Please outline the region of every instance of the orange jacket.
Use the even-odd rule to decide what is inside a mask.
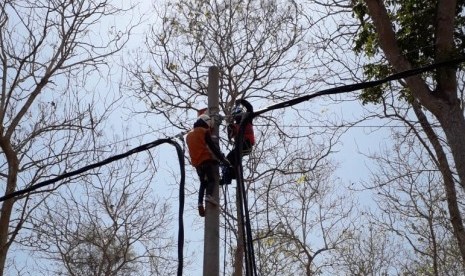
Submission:
[[[255,143],[255,139],[253,127],[252,123],[248,123],[245,125],[244,134],[244,141],[249,141],[250,145],[254,145]],[[228,128],[228,136],[230,140],[236,138],[239,132],[239,130],[240,124],[236,124],[230,124]]]
[[[209,129],[201,127],[195,127],[186,135],[186,141],[191,159],[191,163],[195,168],[207,160],[213,160],[224,159],[221,154],[219,150],[212,141],[211,136]]]

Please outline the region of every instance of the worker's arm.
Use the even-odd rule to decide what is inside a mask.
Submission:
[[[236,102],[238,103],[245,107],[247,112],[253,112],[253,107],[247,100],[243,99],[240,99]]]
[[[209,132],[206,132],[205,136],[205,140],[209,148],[218,160],[219,160],[223,163],[228,163],[228,161],[221,152],[219,148],[214,142]]]
[[[233,123],[227,126],[227,132],[229,141],[231,141],[235,136],[236,138],[236,136],[238,132],[238,125]]]

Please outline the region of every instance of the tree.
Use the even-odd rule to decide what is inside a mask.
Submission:
[[[364,53],[375,62],[366,65],[365,72],[368,77],[378,78],[393,72],[400,72],[429,63],[445,61],[463,55],[463,1],[389,1],[367,0],[365,1],[353,1],[354,13],[361,22],[355,46],[356,51]],[[435,162],[435,166],[441,173],[447,201],[449,216],[461,254],[462,260],[465,264],[465,232],[455,184],[465,188],[465,142],[463,134],[465,130],[465,120],[462,107],[463,99],[458,79],[463,78],[460,65],[440,68],[431,73],[410,77],[400,82],[400,87],[383,87],[367,90],[361,98],[366,102],[379,102],[385,93],[394,93],[396,97],[409,103],[421,127],[415,128],[424,132],[433,150],[428,153]]]
[[[162,204],[153,193],[151,188],[154,184],[154,175],[151,161],[138,158],[130,158],[97,170],[94,175],[82,179],[81,185],[73,187],[68,186],[62,187],[61,193],[52,196],[39,207],[25,227],[32,228],[34,235],[18,242],[31,249],[32,253],[45,262],[41,267],[46,275],[169,275],[176,274],[175,257],[169,252],[174,252],[174,241],[167,230],[173,218],[167,203]]]
[[[192,125],[191,113],[207,106],[206,101],[208,68],[213,65],[220,67],[220,109],[228,120],[236,100],[244,98],[258,106],[293,98],[307,93],[314,85],[306,70],[311,66],[311,53],[315,46],[307,37],[307,33],[313,23],[301,13],[302,5],[295,1],[195,1],[179,0],[159,9],[160,24],[155,24],[147,37],[147,45],[148,57],[141,54],[137,63],[130,69],[134,80],[127,86],[149,107],[147,112],[164,118],[173,126],[183,130],[190,129]],[[314,136],[320,136],[323,153],[337,143],[338,132],[331,129],[315,130],[305,126],[325,120],[306,106],[297,110],[269,112],[254,121],[257,131],[257,143],[252,153],[244,162],[246,185],[254,184],[269,187],[276,181],[286,182],[282,178],[301,177],[321,164],[307,156],[308,151],[295,148],[290,152],[284,149]],[[240,231],[236,230],[234,234],[238,244],[228,246],[238,253],[233,261],[236,275],[242,275],[242,253],[243,245]],[[300,160],[300,167],[293,166],[296,157]],[[233,215],[237,209],[233,208],[229,214],[237,219],[238,215]],[[222,146],[228,145],[223,138]],[[287,189],[284,184],[280,191]],[[287,118],[281,120],[285,113]]]
[[[350,194],[344,192],[341,188],[342,186],[332,173],[335,167],[325,156],[331,151],[331,147],[325,148],[318,147],[309,141],[314,147],[308,152],[300,152],[303,150],[291,150],[285,155],[294,162],[287,164],[288,175],[273,174],[268,181],[260,182],[260,186],[255,185],[254,193],[257,200],[252,202],[258,209],[253,218],[260,226],[255,235],[257,239],[257,254],[260,267],[260,275],[289,275],[289,271],[303,275],[316,275],[324,272],[326,267],[330,265],[329,259],[333,251],[346,242],[347,237],[346,233],[352,231],[352,221],[353,206]],[[308,163],[313,163],[312,169],[308,170]],[[308,159],[301,159],[302,155],[311,157]],[[295,172],[302,170],[300,176]]]
[[[99,95],[94,93],[95,86],[90,85],[98,82],[97,75],[104,76],[108,57],[119,51],[127,41],[130,28],[119,30],[103,21],[107,17],[116,15],[125,11],[113,5],[108,1],[75,1],[69,0],[33,1],[25,0],[15,1],[7,0],[0,3],[0,146],[2,150],[0,162],[0,177],[3,181],[2,191],[5,195],[75,168],[93,152],[97,137],[101,134],[100,125],[110,112],[114,99],[110,94],[105,105],[97,105]],[[45,198],[41,196],[33,197],[31,193],[20,199],[10,199],[2,202],[0,213],[0,275],[4,275],[8,252],[31,213]],[[108,33],[99,34],[96,27],[97,23],[108,30]]]
[[[374,190],[377,194],[376,201],[382,215],[374,216],[369,220],[383,231],[402,241],[404,254],[403,259],[398,261],[400,268],[409,273],[419,273],[421,268],[431,275],[462,274],[463,268],[461,264],[460,257],[452,244],[453,234],[448,218],[444,187],[436,184],[441,183],[441,174],[436,170],[431,170],[434,164],[424,147],[417,147],[421,142],[421,136],[409,135],[412,131],[406,127],[393,130],[394,143],[392,152],[386,151],[372,157],[378,165],[378,170],[367,188]],[[406,121],[406,117],[399,117],[400,120]]]
[[[209,1],[181,1],[167,3],[166,9],[158,12],[162,21],[161,30],[155,24],[147,38],[147,48],[150,54],[150,65],[146,61],[146,57],[142,56],[138,64],[131,69],[136,81],[131,84],[135,94],[148,104],[151,112],[162,115],[172,124],[182,129],[186,129],[191,127],[182,116],[185,111],[199,110],[206,104],[207,78],[208,67],[212,65],[218,66],[221,70],[220,85],[221,110],[229,115],[236,100],[242,97],[248,99],[259,99],[282,100],[291,98],[301,93],[300,89],[306,81],[300,72],[309,66],[305,53],[308,44],[304,40],[305,31],[309,28],[301,19],[300,8],[296,2],[283,3],[267,2],[245,3],[241,1],[232,1],[213,3]]]
[[[362,216],[361,220],[357,220],[358,228],[346,233],[346,241],[335,251],[332,268],[335,275],[358,275],[362,276],[375,275],[390,275],[400,271],[399,266],[399,260],[405,256],[399,241],[392,234],[376,224],[370,222],[370,217]]]

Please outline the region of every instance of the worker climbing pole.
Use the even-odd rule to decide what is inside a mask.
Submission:
[[[231,166],[222,166],[222,177],[220,181],[220,185],[231,184],[232,179],[236,179],[235,171],[234,167],[238,164],[236,156],[237,147],[236,142],[239,132],[240,123],[245,116],[253,112],[253,107],[247,100],[243,99],[236,100],[236,105],[232,110],[230,120],[227,127],[228,140],[231,142],[234,142],[234,146],[232,150],[228,153],[227,158]],[[255,143],[255,137],[253,127],[252,118],[249,118],[245,124],[244,137],[242,143],[242,148],[241,152],[242,156],[248,155],[251,151],[253,146]]]
[[[220,181],[220,185],[226,185],[231,184],[232,179],[236,179],[237,183],[236,190],[236,198],[238,231],[237,236],[238,240],[234,260],[234,266],[233,275],[242,275],[243,263],[243,258],[245,258],[246,275],[256,275],[257,271],[255,266],[253,244],[250,222],[248,211],[247,197],[245,192],[245,188],[243,180],[242,157],[250,153],[255,143],[255,139],[253,127],[253,120],[254,116],[253,107],[246,99],[241,99],[236,101],[235,105],[229,117],[227,129],[228,137],[229,141],[234,143],[234,146],[227,156],[228,161],[230,162],[230,166],[222,165],[222,177]]]

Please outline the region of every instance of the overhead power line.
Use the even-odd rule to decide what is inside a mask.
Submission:
[[[32,185],[28,187],[5,195],[0,198],[0,202],[16,197],[20,196],[46,186],[50,185],[59,181],[82,173],[105,165],[118,160],[128,157],[133,154],[148,150],[159,145],[166,143],[174,145],[176,148],[177,144],[172,138],[164,138],[139,146],[128,151],[124,153],[112,156],[102,161],[88,165],[74,171],[65,173],[51,179]]]
[[[179,197],[178,232],[178,268],[177,275],[182,276],[183,272],[183,261],[184,227],[183,220],[185,193],[184,194],[185,178],[185,173],[184,150],[177,142],[172,139],[175,137],[171,138],[160,139],[134,148],[122,154],[115,155],[104,160],[81,168],[77,170],[67,173],[65,173],[57,177],[44,181],[23,189],[7,194],[4,196],[0,197],[0,202],[29,193],[33,191],[52,184],[59,181],[82,173],[105,165],[118,160],[128,157],[133,154],[148,150],[165,143],[173,145],[176,149],[179,162],[181,178],[180,181]],[[182,139],[184,132],[174,136]]]
[[[395,80],[403,79],[409,77],[416,75],[442,67],[450,66],[454,66],[459,64],[465,62],[465,57],[462,57],[450,60],[431,64],[427,66],[416,68],[393,74],[385,78],[379,80],[369,81],[341,86],[333,88],[323,90],[307,95],[299,97],[272,105],[260,110],[253,112],[252,118],[269,111],[283,108],[295,105],[314,98],[319,96],[341,94],[351,92],[358,90],[369,88],[376,86]]]

